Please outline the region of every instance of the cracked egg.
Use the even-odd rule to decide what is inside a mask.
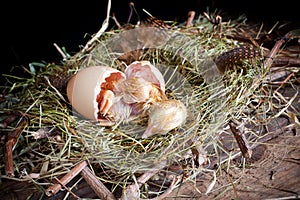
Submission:
[[[98,119],[99,108],[99,104],[97,101],[101,92],[104,88],[109,90],[114,87],[114,83],[125,79],[126,77],[124,73],[116,69],[110,67],[104,66],[92,66],[90,67],[84,68],[80,70],[75,74],[71,78],[68,82],[67,87],[67,95],[68,99],[75,110],[84,117],[88,119],[94,120]]]

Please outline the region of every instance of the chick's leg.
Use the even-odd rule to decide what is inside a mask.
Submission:
[[[99,111],[104,117],[112,106],[114,101],[115,94],[114,96],[114,93],[110,90],[103,90],[105,91],[101,92],[101,98],[99,104]]]

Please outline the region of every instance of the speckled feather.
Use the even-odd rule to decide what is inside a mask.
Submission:
[[[257,58],[261,56],[261,54],[257,49],[252,46],[243,46],[235,48],[223,53],[217,57],[216,56],[215,62],[219,70],[224,73],[227,67],[228,67],[233,64],[236,64],[248,59]]]
[[[262,56],[259,50],[256,48],[252,46],[242,46],[230,50],[221,54],[214,59],[214,61],[221,72],[224,73],[226,69],[227,68],[233,64],[236,64],[248,59],[257,58]],[[168,25],[163,21],[152,16],[147,19],[147,24],[150,26],[156,27],[162,29],[170,29],[170,26]]]

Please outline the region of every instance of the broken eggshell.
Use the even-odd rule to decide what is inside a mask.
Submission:
[[[67,95],[68,99],[75,110],[84,117],[88,119],[94,120],[98,120],[98,114],[99,110],[98,106],[97,97],[100,93],[102,86],[112,87],[114,81],[118,81],[124,79],[125,79],[125,74],[118,70],[110,67],[104,66],[92,66],[90,67],[84,68],[79,71],[68,81],[67,88]]]

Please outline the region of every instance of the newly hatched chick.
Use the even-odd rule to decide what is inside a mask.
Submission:
[[[142,113],[147,110],[149,109],[153,102],[155,102],[167,99],[167,98],[164,92],[159,88],[152,83],[147,81],[143,78],[137,77],[131,77],[131,78],[124,80],[126,81],[119,82],[116,86],[115,92],[117,95],[122,97],[122,99],[121,100],[128,104],[133,108],[133,113],[131,114],[136,115]]]
[[[150,110],[148,124],[147,128],[144,133],[143,132],[142,138],[146,138],[157,134],[165,134],[169,132],[171,130],[181,125],[182,125],[186,118],[187,114],[186,108],[185,106],[181,101],[177,100],[165,100],[163,101],[157,102],[153,104]]]
[[[99,108],[98,120],[103,125],[110,126],[116,122],[127,121],[134,119],[146,114],[154,102],[165,100],[167,99],[165,92],[165,84],[163,76],[157,68],[148,61],[136,61],[127,66],[124,75],[122,72],[116,73],[111,73],[105,80],[101,82],[100,92],[97,96],[98,110]]]

